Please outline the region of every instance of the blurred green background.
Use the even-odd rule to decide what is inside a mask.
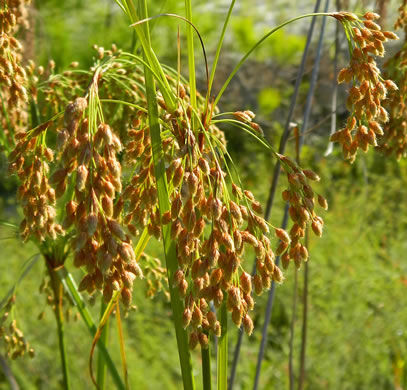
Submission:
[[[344,162],[337,148],[329,157],[323,157],[328,143],[331,87],[334,76],[332,61],[335,23],[328,20],[321,70],[313,106],[309,135],[303,150],[302,165],[314,169],[322,178],[317,190],[328,198],[330,209],[324,214],[325,230],[322,240],[311,238],[309,272],[310,278],[306,389],[370,390],[407,389],[407,238],[407,161],[397,162],[375,153],[361,154],[354,165]],[[90,67],[95,52],[91,48],[94,43],[107,48],[113,43],[126,50],[131,47],[132,33],[114,0],[64,0],[36,0],[30,11],[33,33],[25,36],[27,55],[34,56],[36,63],[44,65],[51,59],[55,60],[58,71],[65,70],[72,61],[79,61],[81,67]],[[301,21],[277,34],[259,49],[234,80],[220,105],[222,110],[254,109],[268,137],[276,146],[285,121],[309,21]],[[182,385],[170,307],[163,295],[147,299],[144,283],[136,281],[134,300],[137,308],[124,322],[128,366],[131,389],[180,389]],[[38,291],[44,272],[44,265],[40,259],[18,287],[15,316],[25,335],[36,351],[35,359],[24,358],[7,362],[22,389],[59,389],[62,381],[53,313],[46,303],[46,296]],[[216,90],[242,55],[267,29],[288,18],[313,9],[313,2],[286,1],[280,0],[271,2],[247,0],[238,2],[226,39],[215,83]],[[288,349],[293,293],[294,268],[285,271],[286,282],[278,287],[260,383],[260,389],[288,389]],[[274,163],[269,154],[251,138],[232,129],[225,129],[232,156],[238,165],[243,183],[265,204]],[[67,326],[68,352],[73,389],[92,389],[88,371],[91,340],[82,322],[71,320]],[[20,276],[23,263],[37,252],[32,245],[23,245],[11,237],[10,229],[3,226],[0,230],[0,299]],[[254,316],[255,330],[251,338],[244,336],[234,389],[252,389],[267,296],[258,297]],[[196,25],[204,39],[209,59],[212,59],[229,1],[193,1]],[[156,19],[153,32],[154,46],[161,60],[176,67],[177,28],[180,24],[183,68],[186,76],[185,26],[167,18]],[[15,183],[6,177],[6,162],[1,160],[0,218],[18,223],[20,212],[14,203]],[[318,22],[294,120],[301,123],[319,28]],[[300,269],[294,349],[294,363],[297,374],[300,351],[301,306],[303,271]],[[150,13],[170,12],[183,14],[183,1],[153,1]],[[110,330],[110,344],[115,361],[121,362],[116,324],[112,319]],[[386,26],[391,26],[396,17],[397,1],[387,2]],[[283,202],[278,198],[272,214],[272,223],[278,226],[282,217]],[[339,90],[338,127],[346,113],[343,101],[344,90]],[[194,353],[197,388],[201,388],[200,353]],[[196,47],[200,84],[205,84],[201,50]],[[376,5],[366,2],[348,4],[350,10],[372,9]],[[230,359],[238,330],[230,326]],[[153,242],[148,252],[160,257],[160,245]],[[345,42],[338,59],[341,65],[347,62]],[[6,379],[0,369],[0,390],[9,388]],[[294,143],[291,139],[287,153],[294,157]],[[99,308],[96,303],[92,308],[94,319],[98,318]],[[251,258],[247,256],[247,269],[251,268]],[[74,274],[80,280],[80,270]],[[37,317],[44,311],[43,320]],[[396,45],[387,50],[394,52]],[[337,10],[332,3],[330,10]]]

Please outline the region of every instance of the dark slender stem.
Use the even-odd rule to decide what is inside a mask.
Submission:
[[[19,390],[20,388],[5,358],[0,354],[0,366],[2,370],[4,375],[6,378],[9,384],[10,388],[10,390]]]
[[[293,118],[294,110],[298,96],[301,83],[304,74],[306,61],[308,54],[316,20],[315,15],[311,21],[310,27],[308,33],[306,43],[296,81],[293,95],[292,96],[288,114],[283,134],[280,140],[279,153],[284,153],[290,132],[290,124]],[[274,200],[280,173],[281,164],[278,160],[275,166],[271,185],[265,211],[265,219],[269,220]],[[236,375],[237,366],[240,353],[243,335],[243,328],[241,327],[238,334],[238,339],[235,348],[229,383],[228,390],[232,390],[233,388],[234,382]],[[320,4],[320,0],[317,0],[315,6],[314,13],[318,12]],[[253,275],[255,271],[255,260],[254,262],[252,273]]]
[[[337,115],[336,110],[337,112],[337,103],[338,85],[336,77],[338,73],[338,57],[340,48],[340,44],[339,40],[340,36],[340,27],[341,29],[340,23],[337,23],[335,29],[335,52],[333,62],[333,72],[334,76],[332,82],[332,87],[331,110],[331,121],[330,136],[336,131]],[[331,154],[333,150],[333,143],[329,142],[327,149],[324,155],[327,156]],[[336,6],[338,12],[340,9],[340,0],[336,0]]]
[[[268,326],[270,322],[273,305],[275,294],[276,283],[273,280],[271,288],[269,292],[264,321],[262,332],[262,337],[258,354],[255,378],[253,389],[257,390],[258,388],[260,376],[261,366],[264,356],[266,343],[267,343]],[[288,220],[288,212],[289,206],[287,203],[285,206],[283,220],[281,226],[284,230],[286,228]],[[275,264],[278,266],[280,262],[280,256],[278,256],[275,261]]]
[[[295,269],[293,293],[292,310],[292,314],[290,330],[289,353],[289,386],[290,390],[294,390],[294,386],[295,382],[294,374],[293,355],[295,325],[296,317],[297,298],[298,280],[298,271],[299,270]]]
[[[326,21],[324,16],[322,23],[320,36],[317,49],[317,53],[311,78],[310,86],[307,97],[304,113],[303,122],[299,145],[298,154],[300,154],[304,141],[305,134],[308,124],[309,117],[311,112],[312,102],[314,92],[317,80],[322,49],[322,44]],[[267,339],[267,332],[268,324],[270,323],[271,315],[275,293],[275,283],[273,283],[269,295],[266,311],[266,316],[263,328],[261,344],[259,350],[255,381],[253,389],[257,390],[260,376],[261,365],[263,360],[265,347]],[[329,4],[329,0],[326,0],[325,8],[325,12],[327,11]],[[286,205],[284,217],[288,216],[288,205]],[[283,222],[283,228],[284,230],[287,223],[286,218]]]
[[[305,368],[306,360],[306,350],[307,332],[308,310],[308,295],[309,265],[306,261],[304,272],[304,280],[303,303],[303,318],[302,329],[301,342],[300,365],[300,370],[298,390],[302,390],[304,386],[306,372]],[[307,230],[305,239],[306,239],[305,245],[308,246],[308,232]]]
[[[210,390],[212,389],[211,378],[211,362],[210,345],[210,341],[208,344],[208,348],[206,349],[201,348],[202,367],[203,385],[203,390]],[[204,332],[207,334],[208,338],[210,337],[208,333]]]

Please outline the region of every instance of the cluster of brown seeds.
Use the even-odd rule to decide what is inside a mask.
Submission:
[[[26,240],[30,237],[34,236],[40,241],[44,241],[47,236],[55,240],[58,234],[62,234],[63,230],[59,224],[55,222],[56,216],[55,201],[56,203],[56,194],[49,182],[49,173],[50,169],[49,165],[54,159],[54,154],[52,150],[45,146],[44,139],[47,129],[52,123],[47,122],[26,133],[20,133],[16,135],[17,141],[16,147],[9,156],[10,165],[9,167],[11,171],[16,173],[21,181],[18,191],[17,196],[23,208],[25,217],[21,223],[20,228],[23,239]]]
[[[33,349],[25,338],[23,332],[17,326],[16,320],[14,319],[10,321],[11,316],[10,314],[16,298],[14,294],[9,300],[5,306],[4,311],[0,320],[0,339],[3,343],[5,348],[5,353],[9,358],[14,359],[24,356],[26,353],[30,358],[34,357],[35,353],[34,349]]]
[[[385,102],[385,106],[389,113],[389,120],[383,128],[384,135],[379,144],[379,149],[390,155],[394,155],[399,159],[407,154],[407,72],[407,42],[406,39],[401,49],[385,64],[386,70],[386,76],[395,81],[399,89],[390,92],[388,98]],[[406,35],[407,29],[407,1],[404,1],[399,10],[399,17],[394,28],[403,28]]]
[[[2,127],[9,138],[23,125],[26,123],[26,110],[22,109],[27,101],[27,75],[21,63],[22,46],[15,36],[20,27],[27,28],[27,13],[26,6],[29,1],[19,0],[7,0],[0,8],[0,87],[2,91],[2,100],[8,113],[7,118],[2,116],[1,121]]]
[[[353,162],[359,148],[366,152],[370,146],[377,146],[377,136],[383,136],[382,124],[387,122],[389,118],[388,113],[383,106],[383,101],[386,97],[387,92],[398,88],[393,81],[383,79],[375,60],[376,56],[383,57],[385,52],[383,43],[389,40],[399,39],[393,32],[387,31],[382,32],[380,26],[373,21],[380,17],[376,13],[369,12],[364,15],[364,20],[360,20],[355,14],[341,12],[332,15],[341,22],[350,38],[350,45],[352,49],[350,65],[339,72],[338,77],[338,82],[352,83],[347,100],[347,107],[350,112],[346,127],[338,131],[331,136],[331,141],[338,142],[342,145],[344,157]]]
[[[310,225],[315,235],[319,237],[322,236],[324,223],[322,218],[315,213],[315,209],[316,201],[322,209],[328,210],[328,204],[326,200],[323,196],[316,194],[309,183],[310,180],[315,182],[320,180],[319,176],[311,170],[303,169],[286,156],[279,155],[282,164],[286,165],[288,188],[284,190],[282,195],[284,200],[289,203],[289,214],[293,223],[288,236],[284,231],[280,232],[276,231],[276,235],[281,241],[276,253],[277,255],[281,255],[282,267],[287,268],[292,259],[298,269],[303,261],[308,261],[308,249],[300,242],[305,236],[306,225]]]
[[[64,122],[65,128],[59,130],[57,135],[61,150],[61,166],[52,176],[57,188],[65,188],[70,177],[74,187],[71,199],[66,204],[66,215],[63,228],[67,229],[74,225],[75,236],[72,242],[74,253],[74,264],[78,267],[86,266],[87,274],[82,280],[78,288],[91,294],[98,290],[103,290],[104,301],[109,302],[114,292],[120,290],[124,306],[130,306],[132,298],[132,287],[134,279],[142,276],[131,241],[118,220],[124,203],[115,202],[116,192],[122,192],[121,175],[121,166],[116,156],[123,148],[118,137],[107,124],[101,122],[95,127],[94,117],[86,116],[87,100],[83,98],[78,98],[66,108]]]
[[[229,191],[225,155],[225,141],[223,133],[212,123],[205,108],[205,100],[198,95],[198,108],[194,111],[190,105],[187,87],[169,75],[168,80],[177,93],[178,108],[174,111],[169,110],[159,92],[162,143],[171,209],[161,217],[159,209],[151,139],[142,79],[139,72],[125,69],[118,56],[95,68],[91,84],[87,83],[82,97],[74,99],[66,108],[64,114],[24,134],[11,154],[10,166],[22,179],[22,195],[31,205],[24,208],[25,220],[22,227],[26,237],[35,235],[40,239],[55,239],[54,232],[64,234],[70,241],[76,267],[85,267],[86,273],[79,287],[91,294],[101,290],[107,302],[120,290],[123,304],[130,306],[134,279],[143,275],[129,236],[140,237],[140,232],[161,239],[161,225],[170,225],[171,237],[175,242],[179,268],[172,281],[184,299],[183,325],[190,328],[190,346],[194,347],[199,342],[205,349],[210,331],[219,336],[221,328],[215,313],[209,309],[211,301],[217,309],[224,303],[237,326],[243,325],[249,335],[254,328],[250,313],[254,306],[252,290],[258,295],[271,286],[272,281],[281,282],[284,276],[274,262],[275,255],[269,237],[271,225],[260,216],[262,208],[252,193],[233,183]],[[300,242],[306,224],[310,223],[319,236],[322,231],[322,221],[314,212],[314,194],[308,180],[316,180],[316,175],[299,167],[283,156],[279,155],[289,179],[288,201],[299,216],[295,220],[297,227],[290,235],[282,229],[273,229],[280,242],[276,252],[279,256],[285,253],[284,265],[291,257],[298,266],[307,256],[305,248]],[[108,79],[109,74],[115,74],[113,80],[121,77],[134,78],[135,87],[131,93],[139,109],[127,111],[128,125],[115,131],[108,123],[117,113],[101,104],[98,93],[106,93],[109,99],[115,99],[115,93],[121,93],[119,88],[103,92],[101,80]],[[167,286],[162,282],[165,271],[152,261],[149,267],[142,266],[150,275],[148,289],[150,295]],[[256,253],[256,272],[253,277],[244,270],[244,251],[249,248]],[[261,135],[261,128],[253,121],[254,113],[243,111],[234,116]],[[55,222],[55,213],[50,212],[56,200],[64,211],[61,226]],[[50,139],[55,142],[53,159],[46,143]],[[43,226],[38,232],[32,221],[43,218]],[[44,204],[47,211],[46,218],[41,208]]]

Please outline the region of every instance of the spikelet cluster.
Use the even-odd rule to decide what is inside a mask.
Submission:
[[[169,286],[164,281],[165,269],[146,255],[137,260],[132,240],[143,240],[147,235],[162,239],[162,225],[169,226],[176,249],[178,269],[170,281],[184,300],[183,324],[190,329],[190,347],[207,346],[209,332],[220,336],[220,324],[210,307],[211,301],[217,309],[225,302],[236,326],[243,324],[248,335],[254,330],[250,312],[254,306],[253,292],[258,295],[271,286],[272,281],[281,282],[284,276],[274,261],[276,255],[284,255],[284,266],[293,258],[297,267],[309,257],[301,241],[308,222],[319,236],[322,232],[322,219],[314,213],[314,193],[309,183],[318,177],[311,171],[303,170],[285,156],[277,155],[288,175],[289,187],[284,196],[291,203],[290,213],[296,224],[291,233],[275,228],[261,217],[262,208],[251,192],[234,183],[227,173],[225,138],[206,110],[205,99],[199,95],[197,110],[191,108],[188,87],[168,73],[167,78],[176,96],[177,108],[170,111],[159,91],[157,96],[161,128],[161,139],[171,207],[163,216],[160,212],[142,69],[128,61],[125,53],[103,51],[97,48],[103,61],[91,70],[91,83],[75,72],[59,77],[50,76],[46,95],[56,112],[51,120],[20,136],[16,148],[10,155],[10,167],[21,179],[21,198],[26,204],[22,229],[23,237],[54,241],[56,234],[65,236],[70,245],[75,267],[83,267],[86,273],[78,288],[89,293],[102,292],[106,302],[118,291],[126,308],[131,306],[133,282],[137,276],[141,278],[144,270],[147,275],[147,294],[151,296]],[[255,115],[249,111],[240,111],[234,116],[261,137],[261,128],[253,120]],[[244,270],[244,251],[249,248],[256,253],[256,271],[253,276]],[[66,105],[63,116],[58,114],[59,108],[73,91],[51,91],[57,82],[58,90],[74,85],[83,97],[75,97]],[[102,98],[131,102],[133,106],[120,106],[102,103]],[[55,219],[54,202],[65,211]],[[269,238],[272,232],[277,238],[277,248],[273,251],[274,239]],[[121,80],[125,80],[132,87],[123,89]],[[38,218],[42,225],[30,223]],[[325,208],[327,201],[318,201]]]
[[[406,39],[400,50],[385,64],[386,72],[386,77],[390,78],[395,81],[399,89],[390,92],[385,102],[385,106],[389,113],[389,120],[383,128],[384,134],[383,138],[379,141],[379,149],[388,155],[395,155],[397,159],[407,156],[407,123],[406,119],[407,115],[407,45]],[[403,28],[406,35],[407,29],[407,2],[405,0],[399,9],[399,17],[395,24],[395,28]]]
[[[17,323],[15,319],[11,319],[12,317],[12,311],[16,298],[14,294],[8,301],[5,306],[2,315],[0,319],[0,341],[3,345],[5,350],[5,354],[12,359],[16,359],[25,355],[27,355],[32,358],[35,354],[34,349],[30,346],[29,342],[25,338],[23,332],[17,327]]]
[[[125,306],[130,306],[132,298],[131,290],[134,279],[142,274],[136,258],[130,238],[118,220],[123,203],[115,202],[116,194],[122,192],[121,165],[116,157],[122,148],[121,141],[108,124],[101,122],[95,126],[94,118],[86,115],[88,103],[85,98],[78,98],[66,107],[64,121],[65,127],[58,131],[57,138],[61,149],[60,168],[53,173],[52,180],[56,187],[62,189],[56,191],[57,197],[62,196],[70,180],[73,190],[72,199],[65,204],[66,215],[63,225],[66,230],[74,225],[75,236],[72,241],[75,267],[86,267],[87,273],[80,283],[79,291],[85,290],[90,294],[102,289],[105,301],[109,303],[114,291],[120,291]]]
[[[58,234],[64,233],[61,225],[55,222],[56,216],[55,201],[56,203],[56,194],[54,188],[50,187],[49,178],[50,164],[54,159],[54,153],[50,148],[46,147],[43,141],[47,130],[52,122],[47,122],[28,132],[22,132],[16,135],[17,143],[15,148],[9,156],[9,170],[17,174],[21,183],[18,189],[17,197],[23,208],[25,217],[20,225],[20,230],[24,241],[30,237],[34,237],[40,241],[44,241],[47,236],[55,240]]]
[[[348,96],[346,104],[350,114],[345,127],[331,136],[331,141],[340,143],[345,158],[353,162],[359,148],[366,152],[370,146],[377,146],[377,137],[383,135],[382,125],[388,121],[389,117],[387,110],[383,106],[383,102],[387,95],[387,92],[397,89],[396,85],[391,79],[384,80],[375,60],[376,56],[383,57],[385,52],[384,42],[399,38],[391,31],[382,31],[379,25],[374,21],[380,16],[371,12],[365,14],[362,21],[356,15],[344,12],[331,14],[342,23],[348,36],[351,53],[351,58],[349,66],[341,70],[338,75],[338,83],[352,83]]]
[[[324,223],[322,218],[315,213],[315,206],[318,205],[327,211],[328,207],[327,200],[321,195],[314,192],[310,182],[317,182],[321,179],[314,171],[302,168],[288,157],[279,155],[281,162],[286,165],[288,188],[282,192],[283,199],[289,204],[289,214],[293,224],[287,236],[282,232],[276,233],[277,237],[281,240],[278,248],[276,254],[281,256],[282,264],[284,268],[288,267],[290,261],[294,261],[296,267],[299,268],[303,261],[308,261],[308,251],[301,241],[305,236],[305,230],[309,224],[316,237],[322,237]]]
[[[2,127],[9,138],[25,124],[26,120],[26,110],[22,109],[27,101],[27,76],[24,68],[21,64],[22,51],[23,49],[21,44],[15,36],[21,28],[28,28],[27,17],[27,11],[26,7],[29,1],[21,0],[7,0],[0,5],[0,88],[2,92],[2,99],[7,111],[7,117],[2,115],[0,119]]]

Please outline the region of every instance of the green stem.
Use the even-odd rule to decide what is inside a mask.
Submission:
[[[97,371],[97,383],[100,390],[102,390],[105,388],[106,378],[106,368],[105,359],[102,353],[99,352],[98,356]],[[102,331],[101,337],[99,342],[107,348],[108,342],[108,329],[109,327],[107,322]],[[104,302],[102,297],[100,311],[100,321],[103,316],[107,306]]]
[[[51,264],[47,258],[46,261],[51,281],[51,284],[54,296],[54,304],[55,306],[54,311],[56,319],[60,354],[62,368],[64,389],[69,390],[70,388],[70,382],[68,366],[66,349],[65,338],[64,326],[63,313],[63,299],[63,286]]]
[[[96,335],[97,328],[87,307],[82,297],[78,291],[77,287],[71,275],[67,271],[65,267],[60,267],[57,271],[58,276],[63,284],[66,290],[70,295],[80,314],[82,319],[85,323],[92,337]],[[107,367],[118,390],[125,390],[125,387],[122,381],[114,363],[105,345],[99,340],[97,344],[99,352],[104,356]]]
[[[155,73],[159,75],[161,82],[166,86],[162,90],[163,97],[170,111],[174,111],[176,107],[175,103],[175,99],[168,82],[162,67],[152,48],[148,31],[144,26],[149,22],[147,22],[142,25],[138,25],[134,26],[137,36],[140,41],[143,51],[146,60],[150,66],[154,69]],[[122,8],[129,17],[132,24],[133,24],[140,20],[133,2],[132,0],[124,0]],[[142,15],[142,19],[145,19]]]
[[[218,363],[217,367],[218,371],[217,380],[217,390],[227,390],[227,385],[228,349],[227,319],[227,310],[226,305],[227,304],[223,303],[221,309],[220,317],[221,329],[221,335],[218,341]]]
[[[212,389],[211,380],[211,362],[210,347],[210,343],[208,343],[208,348],[205,349],[201,348],[202,368],[203,386],[203,390],[210,390]],[[209,335],[206,331],[205,333],[207,334],[209,340]]]
[[[193,32],[193,28],[191,24],[187,24],[186,29],[187,27],[187,40],[188,56],[189,74],[190,96],[192,109],[196,109],[197,105],[196,94],[196,81],[195,68],[194,47]],[[186,17],[192,24],[192,13],[191,0],[185,0]]]
[[[317,16],[332,16],[332,14],[323,12],[324,13],[312,13],[299,16],[291,19],[285,22],[274,28],[267,33],[247,52],[242,58],[232,71],[222,87],[215,100],[214,105],[216,106],[230,82],[243,64],[256,48],[258,47],[268,38],[274,33],[282,28],[287,25],[298,20],[310,17]]]
[[[178,266],[175,243],[171,238],[170,225],[162,225],[163,244],[166,262],[172,308],[182,374],[184,389],[195,389],[194,383],[191,358],[188,343],[188,338],[187,333],[182,324],[183,306],[178,290],[173,287],[173,275],[177,271]],[[145,79],[148,110],[154,167],[154,174],[156,179],[160,216],[170,209],[169,194],[166,179],[164,160],[160,131],[159,116],[154,79],[149,69],[145,66]],[[140,9],[143,18],[147,18],[147,4],[146,0],[139,0]],[[148,22],[142,26],[146,29],[144,34],[149,40]]]

